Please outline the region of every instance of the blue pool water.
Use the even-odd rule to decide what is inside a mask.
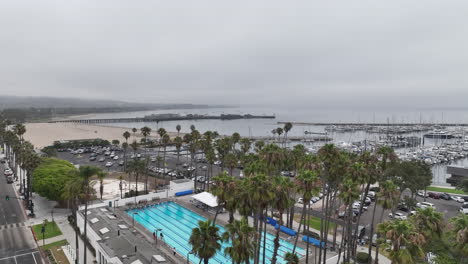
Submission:
[[[167,202],[155,205],[141,209],[133,209],[126,212],[131,216],[134,212],[138,212],[133,218],[151,232],[161,228],[164,236],[164,241],[182,255],[186,257],[187,253],[191,251],[191,247],[188,241],[191,234],[192,229],[198,226],[198,221],[206,221],[206,219],[198,214],[191,211],[173,202]],[[231,263],[229,256],[224,255],[224,249],[230,246],[230,242],[223,242],[221,250],[211,259],[209,263],[220,263],[224,264]],[[278,259],[277,263],[285,263],[283,256],[288,252],[292,251],[293,244],[280,239],[280,247],[278,253]],[[266,233],[266,263],[270,263],[273,252],[274,245],[273,244],[274,236],[268,233]],[[301,257],[305,254],[305,250],[301,248],[297,247],[296,252]],[[191,262],[196,263],[200,261],[196,256],[190,255]],[[220,235],[226,231],[222,226],[217,225],[220,231]],[[263,250],[261,254],[263,257]]]

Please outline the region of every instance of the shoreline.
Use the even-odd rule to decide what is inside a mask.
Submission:
[[[136,140],[138,143],[142,137],[140,130],[134,135],[131,129],[117,126],[107,126],[86,124],[66,123],[26,123],[26,132],[24,135],[24,139],[30,141],[36,149],[41,149],[54,143],[54,141],[65,140],[92,139],[98,138],[110,141],[116,139],[120,141],[121,143],[125,141],[122,134],[126,131],[130,132],[131,136],[127,141],[132,142]],[[153,132],[148,138],[155,139],[160,137],[155,131],[151,131]],[[172,137],[170,138],[177,136],[177,132],[171,132],[166,132]]]

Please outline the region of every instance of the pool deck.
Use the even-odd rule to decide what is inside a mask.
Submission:
[[[157,202],[171,201],[176,203],[193,212],[198,214],[207,219],[214,220],[214,215],[194,206],[194,205],[189,202],[192,199],[191,196],[184,196],[182,197],[163,199]],[[173,257],[172,261],[175,263],[184,263],[187,261],[185,256],[180,255],[177,251],[175,256],[171,247],[164,242],[162,243],[158,239],[158,249],[167,255]],[[142,225],[135,221],[135,225],[134,229],[141,233],[147,241],[154,244],[152,233]],[[116,210],[117,217],[123,219],[132,227],[132,218],[125,211],[131,207],[121,207]],[[228,224],[229,214],[226,212],[218,214],[216,223],[224,226]],[[313,264],[315,256],[316,248],[313,246],[309,245],[309,263]],[[281,232],[280,233],[280,238],[293,244],[295,241],[295,237],[291,237]],[[267,224],[267,232],[274,236],[276,235],[276,229],[272,226]],[[298,240],[298,244],[297,246],[306,250],[307,244],[301,240],[302,236],[300,236]],[[327,252],[327,259],[333,259],[333,257],[337,255],[337,253],[329,250]],[[238,220],[242,217],[238,213],[234,213],[234,218]],[[298,263],[305,263],[305,256],[303,256]],[[253,223],[253,218],[249,216],[249,223]],[[297,226],[293,227],[297,230]]]

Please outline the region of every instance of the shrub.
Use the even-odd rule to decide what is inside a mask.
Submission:
[[[50,200],[58,201],[62,200],[62,194],[64,190],[66,183],[72,176],[71,172],[77,169],[68,161],[52,158],[43,158],[39,166],[34,170],[33,175],[33,188],[35,192],[44,197]]]
[[[365,264],[369,263],[369,259],[371,259],[371,255],[370,257],[369,254],[364,252],[358,252],[356,256],[356,260],[358,262],[356,263]]]

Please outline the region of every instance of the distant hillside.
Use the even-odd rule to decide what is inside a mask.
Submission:
[[[1,96],[0,94],[0,109],[13,108],[103,108],[116,107],[120,108],[131,107],[139,107],[147,109],[177,109],[206,108],[214,107],[216,106],[187,104],[172,104],[150,103],[138,103],[109,100],[94,100],[75,98],[38,97]]]
[[[0,114],[5,118],[15,123],[35,121],[44,121],[53,118],[74,115],[97,113],[123,112],[153,110],[172,109],[194,109],[218,107],[224,106],[216,106],[188,104],[161,104],[135,103],[119,101],[105,100],[92,100],[69,98],[37,97],[0,96]]]

